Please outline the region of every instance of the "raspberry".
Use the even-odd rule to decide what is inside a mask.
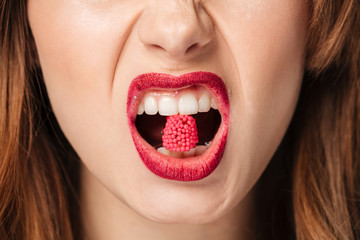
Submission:
[[[197,128],[195,120],[192,116],[186,115],[174,115],[169,117],[168,115],[164,130],[163,131],[164,133],[162,137],[163,145],[167,150],[182,152],[188,151],[196,146],[196,143],[198,143],[198,135]]]

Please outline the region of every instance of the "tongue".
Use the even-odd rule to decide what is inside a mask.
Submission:
[[[168,117],[163,131],[164,133],[162,137],[163,142],[163,146],[168,150],[182,152],[188,151],[196,146],[196,143],[198,143],[198,134],[195,120],[192,116],[186,115],[174,115]]]

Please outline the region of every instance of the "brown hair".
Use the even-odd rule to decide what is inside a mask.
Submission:
[[[38,73],[36,69],[36,53],[27,19],[26,0],[2,0],[0,4],[0,89],[1,93],[0,110],[0,239],[67,239],[72,240],[72,234],[68,214],[69,210],[67,205],[64,185],[58,163],[49,143],[47,134],[41,126],[43,122],[40,115],[41,101],[33,90],[36,86]]]
[[[305,75],[298,107],[286,138],[284,140],[289,148],[280,147],[288,158],[293,155],[291,165],[293,169],[289,181],[292,185],[291,197],[293,201],[290,213],[294,222],[296,239],[358,239],[360,234],[360,107],[360,10],[359,1],[318,0],[311,3]],[[70,214],[77,211],[70,203],[76,194],[70,187],[76,188],[76,180],[68,180],[67,176],[74,176],[66,165],[73,157],[59,155],[59,148],[66,148],[66,140],[56,128],[56,122],[51,115],[43,86],[34,43],[27,19],[26,0],[2,0],[0,4],[0,175],[0,239],[75,239],[76,235],[74,224],[76,217]]]
[[[314,2],[311,11],[309,30],[307,62],[307,75],[305,79],[299,104],[297,124],[297,139],[293,173],[293,204],[297,239],[358,239],[360,235],[360,114],[360,5],[359,0],[337,1],[330,1],[320,0]]]

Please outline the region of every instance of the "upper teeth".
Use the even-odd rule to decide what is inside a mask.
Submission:
[[[166,94],[165,95],[149,93],[145,94],[143,98],[138,107],[138,114],[140,115],[144,113],[144,112],[149,115],[154,115],[158,113],[163,116],[167,116],[179,114],[188,115],[195,114],[199,112],[208,112],[212,106],[212,108],[217,109],[217,106],[214,100],[207,91],[202,91],[201,94],[196,94],[200,96],[198,98],[195,93],[191,91],[186,91],[182,93],[179,93],[180,97],[178,96]]]

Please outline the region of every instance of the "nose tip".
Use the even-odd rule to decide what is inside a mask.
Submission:
[[[197,7],[193,4],[190,6],[185,7],[173,6],[171,7],[163,6],[157,9],[149,9],[144,13],[140,20],[139,33],[139,39],[147,48],[159,53],[166,53],[168,57],[172,58],[177,60],[192,56],[201,49],[208,45],[213,40],[213,25],[211,19],[201,7]]]

